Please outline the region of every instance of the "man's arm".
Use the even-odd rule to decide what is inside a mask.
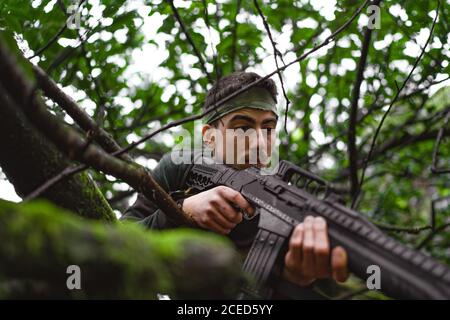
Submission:
[[[130,207],[125,211],[120,220],[134,221],[148,228],[161,230],[175,228],[182,225],[181,219],[180,221],[174,221],[167,219],[167,215],[160,209],[156,205],[153,201],[150,200],[142,194],[138,194],[136,202]]]
[[[318,278],[333,278],[339,281],[344,281],[348,277],[346,253],[344,249],[338,247],[330,251],[326,223],[324,226],[320,219],[314,223],[309,217],[305,222],[306,227],[302,224],[298,225],[290,240],[289,250],[285,258],[286,266],[283,274],[285,278],[302,286],[308,285]],[[242,216],[231,203],[253,215],[254,210],[248,202],[236,191],[228,187],[220,186],[185,199],[182,209],[188,213],[199,227],[222,234],[228,234],[236,225],[242,221]],[[134,205],[127,209],[121,219],[126,220],[133,220],[149,228],[162,230],[181,226],[183,222],[170,221],[162,210],[158,209],[157,205],[140,193]],[[153,175],[156,181],[168,192],[176,191],[182,189],[189,167],[175,166],[170,159],[170,153],[163,157],[158,165],[153,171]]]
[[[182,226],[187,226],[182,218],[175,220],[169,219],[167,215],[150,199],[139,193],[136,202],[123,213],[121,220],[134,221],[149,228],[162,230],[174,228]],[[189,165],[177,165],[172,162],[170,153],[164,155],[158,164],[152,172],[153,177],[155,180],[165,191],[170,193],[182,189],[185,180]],[[181,200],[176,201],[181,204]]]

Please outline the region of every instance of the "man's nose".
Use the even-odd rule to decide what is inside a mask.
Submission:
[[[254,142],[254,145],[250,147],[252,148],[262,150],[265,152],[267,147],[267,134],[266,129],[258,128],[256,130],[256,136],[257,136]]]

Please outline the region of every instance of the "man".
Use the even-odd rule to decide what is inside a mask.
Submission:
[[[275,83],[269,78],[225,103],[207,115],[202,129],[203,141],[212,152],[213,158],[217,161],[224,161],[231,153],[232,165],[242,169],[253,164],[260,167],[267,165],[267,159],[271,154],[275,140],[274,134],[278,118],[276,108],[277,92]],[[340,282],[345,281],[348,276],[346,251],[340,247],[330,249],[326,222],[323,218],[310,216],[295,228],[289,241],[289,248],[284,260],[285,264],[283,275],[286,279],[303,287],[311,285],[316,279],[332,278]],[[199,228],[229,236],[238,248],[249,248],[257,232],[258,218],[243,221],[243,213],[253,215],[256,211],[239,192],[225,186],[221,186],[193,195],[184,192],[184,198],[178,201],[183,210],[192,223]],[[157,229],[165,229],[185,226],[183,220],[175,221],[169,218],[153,203],[142,195],[138,195],[137,202],[124,213],[123,219],[133,219],[150,228]],[[154,178],[165,190],[174,194],[182,194],[186,189],[186,180],[190,164],[176,164],[172,161],[171,154],[166,154],[153,172]],[[218,101],[261,77],[255,73],[239,72],[227,76],[218,81],[207,94],[203,109],[208,110]],[[252,130],[256,134],[245,143],[244,149],[238,150],[236,139],[248,130]],[[257,153],[256,163],[250,162],[252,151]],[[192,160],[199,155],[192,153]]]

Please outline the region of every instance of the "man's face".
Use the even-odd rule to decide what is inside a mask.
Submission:
[[[269,165],[270,157],[271,156],[275,140],[275,130],[277,122],[277,116],[271,111],[262,110],[251,108],[244,108],[228,114],[218,120],[217,128],[210,125],[205,125],[202,131],[204,140],[214,151],[214,155],[215,159],[224,163],[232,165],[237,168],[242,169],[252,166],[264,167]]]

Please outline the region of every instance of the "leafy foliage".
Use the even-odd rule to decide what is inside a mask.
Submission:
[[[167,1],[96,0],[82,4],[82,30],[64,30],[58,40],[32,60],[46,70],[51,67],[51,76],[77,99],[90,114],[99,118],[99,105],[107,108],[103,126],[123,146],[168,122],[199,112],[206,91],[211,85]],[[358,208],[376,222],[403,227],[429,225],[432,199],[450,196],[449,174],[433,175],[430,170],[436,136],[450,107],[448,82],[450,49],[449,2],[445,0],[441,2],[440,15],[429,48],[383,126],[368,167]],[[288,137],[282,129],[284,121],[280,121],[279,132],[281,158],[287,158],[349,190],[349,164],[347,148],[350,103],[368,14],[364,11],[361,17],[324,49],[285,72],[289,98],[292,102],[288,112]],[[381,118],[400,85],[408,75],[428,35],[438,1],[399,1],[387,0],[381,2],[380,28],[373,31],[359,102],[356,136],[360,168],[370,149],[370,143]],[[252,1],[175,1],[175,5],[197,48],[206,62],[206,69],[214,79],[235,70],[249,70],[263,74],[274,69],[273,50]],[[285,61],[290,61],[318,43],[349,19],[353,11],[362,2],[353,0],[337,1],[332,11],[325,11],[315,1],[265,0],[261,5]],[[0,6],[0,30],[14,33],[28,56],[43,48],[64,25],[67,18],[64,8],[70,5],[71,1],[36,0],[32,1],[3,0]],[[131,154],[144,164],[151,158],[156,160],[173,146],[174,129],[133,150]],[[450,264],[449,233],[443,232],[423,249]],[[92,172],[104,193],[111,197],[126,189],[120,181]],[[439,152],[441,166],[449,166],[450,142],[447,134],[442,141]],[[400,240],[414,245],[425,239],[429,230],[416,235],[393,233]],[[448,222],[450,211],[448,205],[437,214],[436,226]],[[127,203],[117,201],[115,207],[122,211]],[[87,33],[82,45],[77,39]]]

